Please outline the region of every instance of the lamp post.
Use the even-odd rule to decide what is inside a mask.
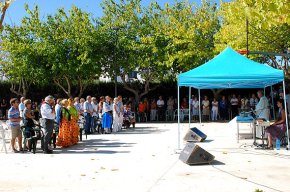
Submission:
[[[116,98],[118,94],[117,91],[117,63],[116,65],[117,59],[117,54],[116,50],[118,46],[118,32],[120,29],[120,27],[114,27],[111,29],[113,29],[115,37],[115,41],[114,54],[113,64],[114,76],[115,94],[115,96]]]

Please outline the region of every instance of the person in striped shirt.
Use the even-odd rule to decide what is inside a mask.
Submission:
[[[20,117],[20,113],[18,108],[19,104],[19,100],[16,98],[12,98],[10,101],[11,107],[8,112],[8,118],[10,122],[11,131],[12,135],[11,142],[12,150],[15,154],[16,153],[18,152],[15,147],[15,141],[17,137],[18,139],[19,150],[21,151],[23,150],[22,145],[22,133],[20,127],[20,122],[22,118]]]

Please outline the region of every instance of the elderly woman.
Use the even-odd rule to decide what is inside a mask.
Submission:
[[[79,117],[78,110],[74,105],[74,100],[72,99],[68,99],[68,109],[71,116],[71,118],[69,126],[70,126],[71,140],[72,145],[74,145],[78,143],[79,139],[79,130],[78,121]]]
[[[210,103],[207,96],[204,96],[204,100],[202,102],[202,114],[205,120],[209,120],[210,112]]]
[[[25,127],[24,134],[25,138],[29,138],[35,135],[33,128],[35,125],[33,119],[35,118],[34,113],[32,110],[32,104],[31,100],[27,99],[24,102],[25,108],[23,112],[24,125]],[[31,150],[31,144],[29,139],[27,143],[25,143],[30,152]]]
[[[62,147],[68,147],[72,145],[72,137],[70,129],[71,114],[69,112],[68,108],[68,104],[69,104],[67,99],[63,99],[65,100],[62,100],[62,105],[60,123],[59,134],[57,140],[56,145]]]
[[[132,123],[133,127],[134,129],[135,127],[135,125],[136,121],[134,113],[131,110],[131,106],[129,105],[124,105],[124,124],[126,128],[129,128]]]
[[[120,121],[119,121],[121,114],[120,107],[119,109],[118,103],[119,101],[117,97],[115,99],[114,97],[113,110],[113,132],[117,132],[119,131]]]
[[[103,112],[102,119],[102,128],[104,129],[105,133],[105,134],[109,134],[111,133],[112,117],[112,109],[111,102],[110,104],[111,98],[108,96],[105,97],[105,103],[104,101],[103,105],[102,114]]]
[[[271,125],[272,126],[267,127],[265,131],[268,136],[268,147],[267,145],[266,149],[273,149],[273,139],[279,139],[285,134],[286,128],[286,124],[285,126],[286,118],[285,111],[283,108],[284,99],[280,99],[277,101],[277,105],[279,109],[279,111],[276,122]]]

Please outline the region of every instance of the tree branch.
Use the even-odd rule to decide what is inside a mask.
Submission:
[[[3,24],[6,13],[7,10],[10,5],[11,1],[10,3],[10,0],[5,0],[5,3],[1,11],[2,11],[1,17],[0,20],[0,30],[4,29],[3,28]]]
[[[136,95],[138,95],[138,91],[136,91],[136,90],[131,88],[127,83],[125,80],[125,72],[122,76],[121,74],[122,83],[123,81],[124,88],[133,93]]]
[[[68,91],[60,84],[59,79],[53,78],[54,83],[58,86],[68,95]]]

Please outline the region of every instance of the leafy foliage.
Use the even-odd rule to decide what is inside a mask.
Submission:
[[[285,0],[276,0],[272,1],[262,0],[238,0],[236,1],[222,4],[221,7],[220,14],[222,22],[222,27],[215,37],[215,42],[217,51],[220,51],[228,45],[236,49],[246,49],[246,20],[248,20],[249,26],[249,46],[250,50],[259,51],[263,51],[284,52],[290,45],[290,38],[289,29],[290,31],[289,14],[290,4]]]

